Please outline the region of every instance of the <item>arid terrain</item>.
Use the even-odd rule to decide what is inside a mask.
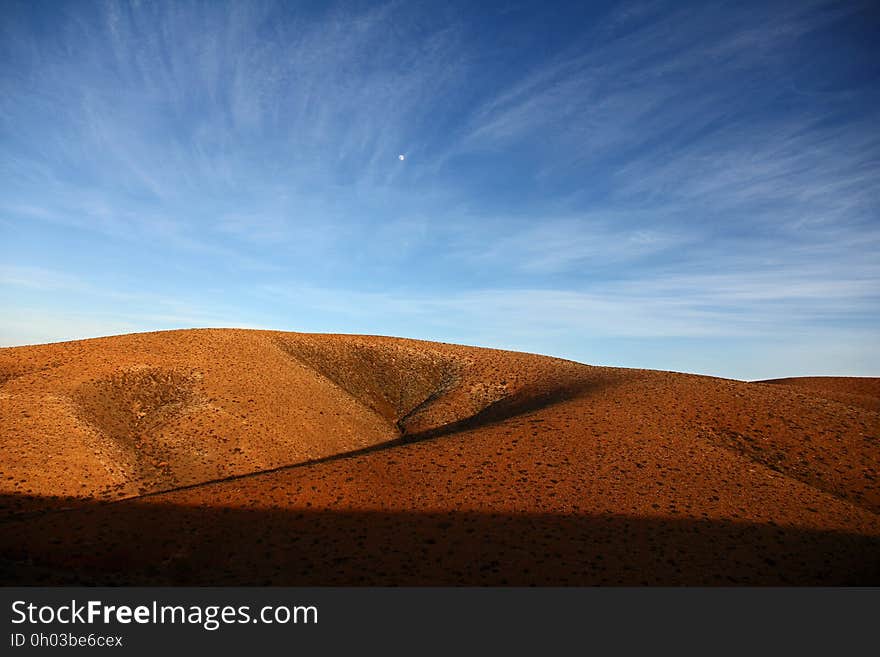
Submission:
[[[54,344],[0,349],[0,576],[5,584],[488,585],[863,585],[880,583],[880,379],[827,377],[748,382],[658,371],[597,367],[536,355],[395,338],[217,329],[136,334]]]

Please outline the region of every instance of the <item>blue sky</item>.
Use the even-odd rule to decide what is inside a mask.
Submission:
[[[738,378],[817,374],[880,375],[880,16],[871,3],[819,2],[562,4],[444,2],[118,3],[3,2],[0,27],[0,345],[18,345],[156,329],[215,326],[394,335],[539,352],[590,363],[696,372]]]

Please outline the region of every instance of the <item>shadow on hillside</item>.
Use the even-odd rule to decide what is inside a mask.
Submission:
[[[438,427],[419,432],[405,432],[398,422],[398,429],[404,432],[399,442],[416,442],[501,423],[506,420],[566,402],[585,394],[607,388],[608,384],[598,384],[593,381],[580,381],[552,387],[545,390],[536,390],[529,388],[491,403],[474,414],[463,419],[445,424]]]
[[[202,481],[191,484],[161,488],[139,496],[142,500],[173,491],[195,488],[212,483],[224,482],[354,457],[394,448],[402,445],[431,439],[501,423],[509,419],[571,400],[583,394],[606,387],[592,382],[577,382],[541,391],[528,389],[496,401],[471,416],[427,430],[415,433],[407,433],[398,423],[399,437],[366,447],[271,468]],[[48,512],[77,508],[95,503],[88,498],[72,497],[67,498],[40,496],[32,494],[6,495],[0,494],[0,523],[11,520],[26,518]],[[131,494],[121,489],[117,491],[109,491],[107,496],[101,503],[113,502]],[[112,497],[118,492],[118,499]]]
[[[880,537],[742,523],[620,516],[528,515],[463,512],[433,513],[285,510],[178,506],[160,502],[131,500],[113,504],[96,504],[4,523],[0,532],[0,576],[5,585],[663,585],[880,585]]]

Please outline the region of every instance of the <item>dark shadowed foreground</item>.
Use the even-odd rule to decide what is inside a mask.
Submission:
[[[419,513],[260,510],[190,507],[132,501],[111,505],[96,505],[26,523],[4,526],[0,567],[5,584],[168,585],[399,585],[721,585],[744,584],[775,585],[810,584],[843,585],[880,584],[880,537],[739,522],[567,514]]]

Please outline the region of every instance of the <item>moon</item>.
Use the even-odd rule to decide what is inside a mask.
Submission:
[[[400,154],[399,153],[398,158],[400,161],[404,161],[405,160],[405,156],[404,154]]]

